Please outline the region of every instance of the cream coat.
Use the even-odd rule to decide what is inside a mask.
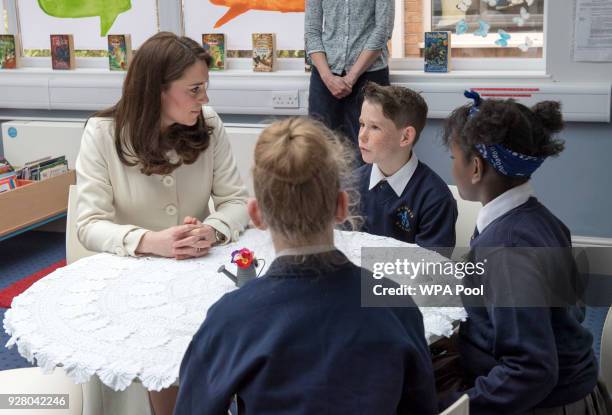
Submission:
[[[123,164],[118,157],[114,143],[114,122],[107,118],[90,118],[84,132],[76,165],[78,193],[77,206],[77,234],[80,241],[87,249],[100,252],[109,252],[124,256],[133,255],[144,233],[149,230],[157,231],[181,224],[186,216],[193,216],[223,233],[230,240],[235,241],[249,222],[246,208],[247,192],[239,175],[223,123],[213,109],[205,106],[203,110],[207,125],[214,127],[209,148],[192,165],[182,165],[169,175],[155,175],[147,176],[141,173],[138,166],[131,167]],[[215,212],[210,214],[208,203],[211,196],[215,207]],[[176,158],[176,152],[168,156]]]

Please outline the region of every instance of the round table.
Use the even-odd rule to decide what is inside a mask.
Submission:
[[[232,251],[245,247],[252,250],[269,265],[275,257],[270,235],[266,232],[249,228],[238,242],[213,248],[207,257],[181,261],[163,258],[143,257],[121,257],[105,253],[81,259],[50,274],[37,282],[13,301],[12,308],[5,313],[4,328],[11,337],[7,347],[16,345],[20,354],[47,372],[60,365],[76,383],[86,383],[92,375],[97,375],[104,384],[117,391],[126,389],[133,381],[139,380],[147,390],[160,390],[176,383],[183,354],[205,317],[208,308],[224,294],[235,289],[233,282],[216,271],[220,265],[226,265],[231,271],[236,269],[230,261]],[[336,245],[353,263],[360,264],[361,247],[415,247],[393,239],[357,232],[335,231]],[[463,308],[427,308],[421,308],[424,318],[425,334],[428,339],[451,334],[453,321],[466,319]]]

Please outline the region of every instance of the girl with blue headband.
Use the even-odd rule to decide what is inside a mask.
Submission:
[[[452,154],[453,164],[452,172],[462,199],[482,202],[470,248],[472,261],[485,261],[485,274],[479,283],[484,283],[485,295],[481,303],[469,303],[464,299],[469,318],[461,326],[455,343],[461,362],[460,387],[440,400],[443,407],[465,392],[470,396],[470,414],[606,414],[606,392],[597,382],[597,365],[592,350],[592,335],[578,322],[574,296],[562,304],[552,303],[547,295],[561,287],[573,287],[577,271],[571,254],[571,241],[569,229],[534,197],[529,179],[547,157],[557,155],[564,149],[564,143],[553,136],[564,128],[559,102],[544,101],[530,108],[511,100],[483,100],[474,92],[466,92],[466,97],[473,99],[473,103],[457,108],[446,121],[444,139]],[[554,261],[550,256],[540,255],[537,248],[545,248],[554,253]]]

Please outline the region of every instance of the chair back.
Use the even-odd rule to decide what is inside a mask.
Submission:
[[[609,308],[602,332],[600,354],[600,377],[605,384],[609,392],[612,394],[612,307]]]
[[[456,237],[456,247],[468,247],[476,225],[476,221],[479,211],[482,206],[479,202],[473,202],[464,200],[460,197],[457,186],[449,185],[450,190],[457,202],[458,216],[455,227]]]
[[[469,415],[469,398],[467,394],[463,394],[457,401],[455,401],[452,405],[442,412],[441,411],[440,415]]]
[[[79,259],[84,257],[96,254],[96,252],[89,251],[82,245],[78,239],[76,227],[76,213],[77,191],[77,185],[71,185],[69,189],[68,207],[67,211],[66,228],[66,259],[67,265]]]
[[[67,403],[69,409],[21,409],[17,411],[13,409],[0,409],[0,414],[38,415],[62,413],[68,415],[82,415],[83,411],[83,393],[82,386],[76,384],[69,378],[65,374],[62,368],[56,368],[52,374],[44,374],[40,368],[36,367],[25,368],[6,370],[0,371],[0,394],[29,394],[52,395],[50,394],[68,395]]]

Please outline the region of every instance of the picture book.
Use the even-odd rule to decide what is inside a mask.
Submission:
[[[53,157],[55,158],[48,157],[38,160],[26,163],[26,164],[18,173],[18,179],[31,180],[37,181],[42,180],[68,172],[68,164],[65,156]]]
[[[202,34],[202,44],[204,48],[210,55],[212,59],[210,70],[217,71],[226,69],[225,37],[225,35],[220,33],[212,33],[208,34]]]
[[[435,31],[437,32],[424,32],[424,57],[425,63],[424,68],[425,72],[450,72],[451,54],[451,32]]]
[[[17,185],[16,178],[17,180],[16,173],[10,163],[4,158],[0,158],[0,193],[6,191],[14,189]]]
[[[0,69],[14,69],[19,67],[19,56],[20,48],[18,38],[16,35],[2,34],[0,36]]]
[[[6,173],[12,172],[15,170],[14,169],[11,165],[6,159],[2,158],[0,158],[0,175],[2,175]]]
[[[16,175],[13,173],[9,175],[1,175],[0,178],[0,193],[17,188]]]
[[[51,46],[51,50],[52,68],[55,70],[75,69],[75,58],[73,36],[66,34],[50,34]]]
[[[273,72],[275,65],[275,56],[276,52],[275,45],[275,34],[271,33],[253,33],[252,35],[253,51],[252,49],[253,57],[253,70],[256,72]]]
[[[112,71],[125,71],[127,70],[132,57],[131,40],[131,36],[128,34],[115,34],[107,36],[108,44],[109,68]]]

